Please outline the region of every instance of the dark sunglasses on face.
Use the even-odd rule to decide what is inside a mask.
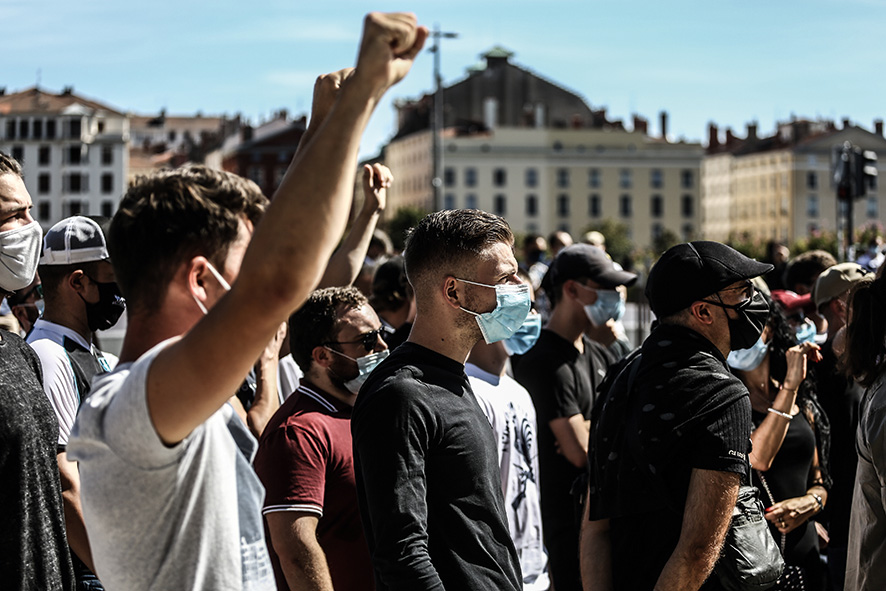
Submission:
[[[384,330],[380,328],[360,335],[358,339],[350,341],[328,342],[324,344],[328,345],[361,344],[365,348],[366,352],[371,352],[376,347],[380,335]]]

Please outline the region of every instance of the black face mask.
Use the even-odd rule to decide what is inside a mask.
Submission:
[[[94,303],[87,302],[84,298],[88,326],[91,331],[105,330],[115,325],[125,310],[125,299],[122,297],[116,282],[102,283],[90,278],[97,286],[99,294],[99,300]]]
[[[708,303],[734,310],[737,314],[737,318],[728,318],[728,324],[730,332],[730,350],[748,349],[755,344],[765,328],[770,312],[770,307],[761,294],[755,288],[753,297],[737,305],[728,305],[721,302],[715,302],[708,300],[703,300]]]

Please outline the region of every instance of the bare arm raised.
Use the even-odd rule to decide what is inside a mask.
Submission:
[[[157,355],[148,375],[147,400],[153,425],[163,441],[170,445],[180,441],[222,406],[249,370],[279,326],[302,303],[319,282],[329,258],[344,229],[352,195],[359,142],[372,111],[386,90],[405,76],[428,35],[427,28],[417,26],[414,15],[372,13],[366,16],[356,70],[346,78],[337,73],[322,77],[318,84],[331,84],[340,89],[331,110],[305,148],[300,150],[255,232],[239,266],[229,258],[222,275],[235,280],[228,294],[222,296],[205,257],[196,256],[179,272],[184,274],[191,293],[203,296],[206,301],[218,300],[206,317],[195,324],[181,339]],[[261,314],[256,314],[256,294],[261,294]]]

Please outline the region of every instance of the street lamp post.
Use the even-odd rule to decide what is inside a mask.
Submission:
[[[434,45],[430,50],[434,55],[434,78],[435,90],[433,103],[432,128],[433,152],[433,174],[432,179],[433,201],[433,211],[439,211],[442,207],[442,199],[443,181],[442,177],[443,157],[442,140],[443,118],[443,91],[440,70],[440,38],[457,38],[458,34],[453,32],[440,32],[439,24],[435,24],[434,29],[430,34],[434,40]]]

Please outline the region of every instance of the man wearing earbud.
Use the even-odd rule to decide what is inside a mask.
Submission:
[[[516,276],[518,269],[513,253],[513,235],[504,219],[478,210],[448,210],[427,215],[408,236],[404,254],[407,277],[414,289],[417,312],[409,338],[372,372],[357,398],[351,423],[356,475],[361,514],[376,573],[376,590],[517,590],[523,588],[519,562],[509,534],[500,481],[496,442],[489,424],[473,394],[463,366],[468,355],[480,338],[489,343],[511,338],[522,325],[530,309],[529,287]]]
[[[291,354],[305,374],[298,388],[271,418],[262,436],[254,462],[255,469],[266,490],[263,512],[269,533],[269,547],[279,589],[315,591],[364,591],[373,589],[373,572],[357,505],[350,426],[352,408],[360,387],[373,369],[388,353],[388,347],[380,337],[381,323],[364,295],[355,286],[317,289],[290,319]]]
[[[580,505],[577,495],[571,494],[575,481],[586,473],[589,422],[597,388],[605,376],[609,365],[617,360],[604,345],[586,336],[592,329],[603,327],[616,316],[623,301],[617,287],[631,284],[637,279],[635,274],[618,269],[601,249],[585,244],[574,244],[563,249],[552,262],[546,282],[553,311],[535,346],[515,365],[515,377],[530,393],[537,412],[541,499],[545,544],[549,552],[551,576],[558,591],[579,590],[581,586],[577,553]]]

